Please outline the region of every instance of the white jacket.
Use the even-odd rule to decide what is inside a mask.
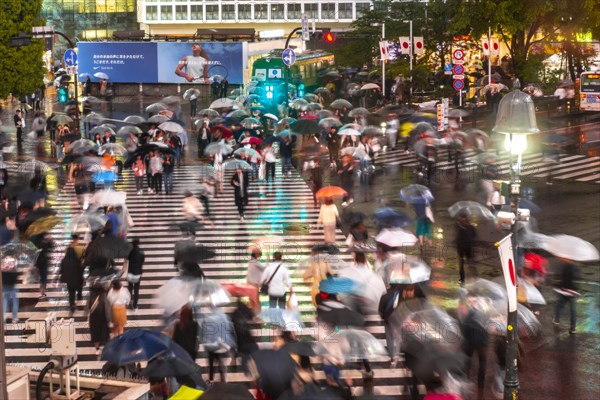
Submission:
[[[265,283],[273,276],[273,278],[270,283],[268,292],[269,296],[277,297],[281,297],[285,295],[287,289],[291,288],[291,281],[289,276],[289,272],[285,264],[286,263],[282,263],[274,277],[273,274],[280,263],[281,262],[277,261],[270,264],[264,271],[261,279],[261,283]]]

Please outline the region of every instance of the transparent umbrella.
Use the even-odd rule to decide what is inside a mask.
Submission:
[[[165,104],[161,102],[156,102],[158,103],[153,103],[146,107],[145,110],[146,112],[151,113],[157,113],[161,111],[169,109],[167,108],[169,107]]]
[[[495,217],[487,207],[477,202],[473,201],[460,201],[455,203],[451,207],[447,208],[449,213],[452,218],[456,218],[458,214],[459,215],[463,215],[469,217],[474,216],[483,218],[488,219],[494,219]]]
[[[352,104],[348,101],[344,99],[336,99],[331,103],[329,107],[333,109],[340,109],[344,108],[351,109],[353,108]]]
[[[102,145],[99,149],[99,154],[105,154],[105,153],[109,154],[118,155],[122,156],[128,154],[128,152],[126,148],[118,144],[114,143],[109,143]]]
[[[356,117],[365,117],[369,115],[370,115],[370,113],[368,109],[361,107],[360,107],[352,109],[349,113],[349,116],[353,118]]]
[[[137,135],[142,134],[142,130],[139,127],[131,125],[127,125],[122,127],[117,131],[117,135],[121,137],[127,137],[131,134]]]
[[[187,89],[184,93],[183,98],[188,101],[197,99],[200,95],[200,91],[199,90],[194,88],[189,88],[191,89]]]
[[[247,129],[254,129],[262,127],[262,123],[257,118],[251,117],[250,117],[243,119],[241,122],[241,126]]]
[[[541,247],[556,257],[558,257],[580,262],[591,262],[600,260],[600,255],[595,246],[588,242],[575,236],[565,235],[555,235],[550,237],[543,242]]]
[[[342,124],[339,119],[330,117],[326,117],[328,118],[324,118],[319,121],[319,125],[325,128],[337,127],[341,127],[343,125]]]
[[[185,132],[184,128],[178,123],[171,121],[161,123],[158,127],[162,130],[168,132],[178,133]]]
[[[390,247],[398,247],[411,246],[415,245],[417,241],[417,237],[412,233],[407,231],[400,228],[385,228],[375,237],[375,241],[386,245]]]
[[[399,194],[402,200],[412,204],[427,204],[435,199],[431,192],[430,189],[425,186],[417,184],[411,184],[401,189]]]
[[[144,117],[136,115],[131,115],[122,120],[126,123],[133,124],[140,124],[146,122],[146,120]]]
[[[191,303],[199,305],[212,305],[216,306],[223,305],[230,303],[230,299],[226,290],[216,281],[185,277],[179,277],[171,279],[157,290],[158,304],[164,309],[166,314],[171,314],[177,311],[185,305]]]
[[[210,108],[205,108],[207,109],[203,109],[197,112],[197,116],[199,117],[203,117],[205,114],[210,119],[216,118],[220,116],[220,114],[219,112],[215,110]]]
[[[235,170],[239,168],[239,169],[244,170],[249,170],[250,168],[250,164],[242,160],[238,160],[232,159],[234,160],[228,160],[223,163],[222,166],[224,170]]]
[[[385,266],[385,271],[388,278],[387,281],[394,284],[412,284],[429,281],[431,274],[431,268],[421,259],[415,256],[401,254],[388,260]]]
[[[159,124],[166,122],[170,120],[170,118],[164,115],[156,114],[158,115],[154,115],[147,120],[148,123]]]
[[[373,335],[366,331],[358,329],[344,329],[333,333],[319,342],[316,351],[317,353],[323,355],[329,355],[346,362],[351,361],[355,361],[374,358],[387,355],[385,348]]]

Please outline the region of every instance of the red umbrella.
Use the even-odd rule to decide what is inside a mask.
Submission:
[[[227,139],[233,136],[233,134],[231,130],[221,125],[217,126],[216,126],[213,131],[213,134],[216,135],[220,133],[223,138]]]
[[[255,144],[259,145],[262,144],[263,141],[259,138],[255,137],[246,137],[240,142],[243,144]]]
[[[316,115],[309,113],[299,117],[299,119],[319,119]]]

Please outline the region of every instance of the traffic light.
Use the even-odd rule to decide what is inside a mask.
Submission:
[[[68,99],[67,95],[67,91],[66,88],[62,87],[61,86],[58,90],[58,101],[61,103],[66,103]]]
[[[324,50],[340,48],[344,44],[340,42],[340,38],[336,37],[335,33],[331,32],[330,28],[319,28],[316,32],[312,33],[310,39],[307,43],[307,49],[314,50]]]
[[[273,90],[274,92],[274,86],[272,85],[266,85],[265,87],[266,91],[265,96],[267,100],[272,101],[274,97]]]
[[[297,88],[298,89],[298,93],[297,94],[299,98],[304,97],[305,93],[305,87],[304,83],[300,83]]]
[[[328,43],[333,43],[335,40],[335,36],[330,32],[325,32],[323,36],[323,40]]]

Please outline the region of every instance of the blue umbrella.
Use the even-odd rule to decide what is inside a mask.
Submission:
[[[97,184],[113,183],[118,177],[118,175],[112,171],[101,171],[103,172],[99,172],[92,175],[92,180]]]
[[[160,332],[147,329],[130,329],[123,334],[113,339],[107,343],[102,352],[101,359],[115,365],[125,365],[148,360],[157,355],[170,349],[172,340],[166,335]]]
[[[390,208],[377,209],[373,217],[374,222],[377,227],[382,228],[402,228],[412,225],[413,221],[410,217],[403,213],[399,211]]]
[[[434,197],[431,192],[430,189],[425,186],[416,184],[411,184],[400,190],[399,195],[402,200],[412,204],[427,204],[434,200]]]
[[[357,286],[357,282],[351,279],[343,277],[329,277],[321,281],[319,286],[319,290],[324,293],[336,294],[347,293],[354,291]]]
[[[190,355],[183,347],[178,344],[174,342],[170,342],[170,346],[165,352],[160,354],[160,356],[164,357],[168,357],[172,356],[176,357],[185,361],[194,362],[195,362]]]

